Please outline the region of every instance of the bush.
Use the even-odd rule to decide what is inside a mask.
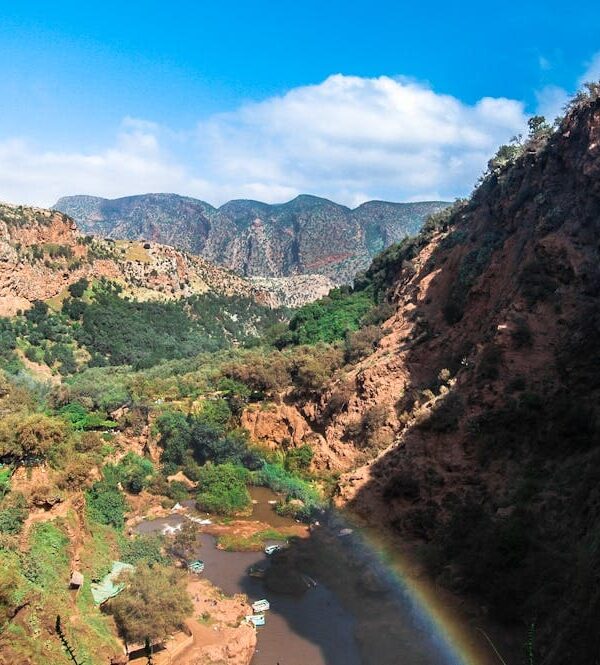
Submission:
[[[307,346],[296,349],[291,367],[291,377],[294,385],[300,395],[308,395],[322,391],[323,387],[331,380],[334,372],[343,365],[343,354],[340,348],[323,344],[319,344],[313,347]]]
[[[291,511],[293,515],[304,518],[308,518],[314,510],[321,507],[322,503],[319,492],[307,481],[292,474],[279,464],[273,463],[265,463],[262,468],[254,474],[253,479],[254,484],[269,487],[275,492],[284,494],[285,498],[283,510]],[[300,505],[289,502],[294,500],[301,501]]]
[[[462,398],[457,393],[450,393],[437,401],[428,417],[418,425],[420,429],[427,430],[440,433],[454,431],[458,428],[459,421],[464,411],[464,406]]]
[[[377,346],[383,335],[381,329],[375,325],[369,325],[353,333],[349,333],[346,337],[345,348],[345,358],[346,362],[351,363],[357,362],[372,353]]]
[[[531,347],[533,342],[533,335],[526,319],[521,318],[516,321],[514,330],[510,333],[515,346],[518,350],[525,347]]]
[[[292,448],[286,452],[285,461],[284,465],[286,470],[292,473],[302,473],[308,470],[314,456],[314,451],[308,444],[304,444],[297,448]]]
[[[484,347],[480,355],[479,363],[477,369],[477,377],[479,381],[493,380],[498,378],[499,374],[499,370],[503,356],[501,348],[492,343],[490,343]]]
[[[374,304],[373,297],[370,291],[352,291],[347,287],[331,290],[328,295],[320,300],[303,306],[296,311],[289,324],[289,333],[282,339],[282,343],[302,344],[331,343],[337,340],[342,340],[349,331],[354,331],[359,328],[362,318],[372,309]]]
[[[198,509],[224,515],[233,515],[248,509],[251,505],[251,499],[246,484],[249,480],[249,473],[245,468],[231,464],[225,464],[219,465],[207,464],[200,469],[198,484],[199,489],[196,499]]]
[[[99,412],[90,412],[80,404],[75,402],[66,405],[60,409],[58,413],[66,420],[70,423],[74,430],[80,430],[109,429],[117,427],[117,423],[106,418],[105,415]]]
[[[121,530],[124,525],[124,517],[128,507],[125,498],[115,485],[103,480],[94,484],[86,493],[86,502],[88,513],[91,519],[101,524],[109,525]]]
[[[288,386],[290,381],[289,366],[289,361],[281,352],[276,351],[266,355],[259,352],[255,352],[248,354],[241,360],[225,364],[221,370],[224,377],[240,382],[256,393],[269,395],[279,392]]]
[[[96,432],[83,432],[75,441],[74,448],[79,452],[99,453],[102,449],[104,445],[104,442],[101,436]]]
[[[114,485],[120,483],[128,491],[133,494],[137,494],[148,485],[150,479],[154,473],[154,467],[151,461],[132,452],[128,452],[116,465],[108,465],[104,467],[103,472],[106,481]]]
[[[68,290],[70,294],[73,298],[81,298],[84,294],[89,285],[88,279],[82,278],[68,286]]]
[[[162,554],[163,540],[162,536],[150,535],[141,535],[133,538],[134,539],[124,541],[121,547],[121,561],[134,565],[143,562],[150,564],[161,564],[168,565],[169,559]]]
[[[389,415],[389,410],[387,406],[382,404],[375,404],[369,408],[358,421],[351,422],[347,425],[345,435],[354,442],[357,447],[375,449],[384,447],[390,443],[391,439],[387,436],[382,435],[381,429],[387,422]]]
[[[21,493],[12,492],[5,497],[0,504],[0,533],[5,534],[16,534],[20,533],[24,522],[28,515],[27,504],[24,497]]]
[[[0,458],[6,458],[17,461],[30,460],[40,460],[46,458],[52,449],[65,441],[67,430],[65,423],[59,418],[47,416],[39,413],[35,413],[24,416],[11,416],[3,419],[0,423]]]
[[[68,462],[65,469],[58,480],[58,485],[60,489],[74,490],[81,489],[89,484],[90,477],[90,473],[94,465],[93,461],[90,457],[83,455],[79,455]]]
[[[129,643],[145,643],[149,645],[156,641],[163,641],[181,627],[186,617],[192,613],[193,605],[185,587],[187,578],[182,571],[166,566],[139,563],[134,571],[122,574],[121,579],[125,586],[122,592],[108,602],[108,610],[113,615],[121,636]]]

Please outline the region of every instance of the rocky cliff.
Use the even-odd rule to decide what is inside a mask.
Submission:
[[[372,523],[382,524],[414,546],[440,584],[478,600],[483,612],[501,620],[515,638],[516,651],[524,662],[552,665],[596,662],[600,651],[600,301],[600,85],[581,95],[557,129],[538,132],[505,163],[496,159],[474,195],[412,242],[401,243],[376,258],[365,279],[394,305],[395,312],[383,325],[375,352],[341,372],[319,400],[296,406],[321,449],[316,457],[329,463],[332,451],[354,448],[357,453],[338,460],[347,470],[339,482],[337,501]]]
[[[117,239],[150,240],[171,245],[206,258],[245,276],[268,277],[285,277],[297,275],[318,275],[329,280],[329,285],[350,282],[358,271],[367,267],[372,256],[393,243],[417,231],[427,215],[448,205],[442,202],[398,203],[371,201],[353,210],[324,199],[311,196],[300,196],[286,204],[272,205],[246,200],[231,201],[217,209],[202,201],[173,194],[148,194],[111,200],[88,196],[72,196],[61,198],[53,207],[72,216],[86,233]]]
[[[28,309],[32,301],[64,297],[68,286],[82,278],[90,280],[104,277],[121,283],[125,288],[125,292],[139,300],[180,298],[211,291],[218,295],[251,297],[260,303],[273,306],[281,304],[280,300],[263,286],[254,284],[233,272],[213,265],[206,260],[154,242],[120,241],[96,239],[82,235],[72,219],[60,212],[2,204],[0,208],[0,316],[10,316],[20,309]]]

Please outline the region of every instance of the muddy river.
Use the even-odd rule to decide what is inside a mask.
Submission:
[[[461,662],[449,652],[443,642],[381,565],[375,562],[351,534],[340,535],[343,526],[334,515],[324,515],[321,525],[308,538],[294,539],[283,554],[268,558],[263,552],[229,552],[216,549],[214,536],[201,534],[197,556],[206,563],[203,575],[227,594],[244,593],[252,601],[267,597],[272,607],[266,614],[266,625],[258,629],[258,646],[251,665],[457,665]],[[277,528],[296,524],[293,520],[277,515],[269,502],[276,498],[270,490],[253,487],[254,511],[248,519],[259,520]],[[176,514],[169,517],[141,522],[135,529],[139,534],[161,531],[165,524],[176,525],[184,519]],[[291,593],[285,588],[287,579],[310,579],[317,583],[300,593]],[[251,577],[247,574],[249,566],[258,565],[269,568],[267,579]]]

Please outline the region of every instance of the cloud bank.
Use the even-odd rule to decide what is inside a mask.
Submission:
[[[0,141],[0,200],[48,205],[64,194],[87,193],[110,197],[153,191],[171,191],[201,198],[217,205],[231,198],[255,198],[272,202],[284,201],[300,193],[313,193],[355,206],[366,199],[413,200],[432,198],[450,199],[468,193],[496,148],[526,127],[524,104],[512,99],[484,97],[471,106],[451,96],[438,93],[422,83],[402,78],[364,78],[337,74],[316,85],[295,88],[283,95],[241,106],[232,112],[213,115],[190,130],[180,131],[141,120],[126,118],[112,144],[94,154],[48,151],[25,140],[11,138]]]

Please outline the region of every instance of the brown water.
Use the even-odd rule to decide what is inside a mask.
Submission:
[[[430,630],[417,623],[414,610],[406,600],[386,588],[385,575],[380,576],[374,589],[371,577],[371,565],[356,556],[350,538],[339,539],[339,523],[333,520],[330,527],[323,526],[315,535],[291,544],[288,554],[294,570],[311,575],[318,583],[300,596],[272,592],[265,588],[264,580],[248,576],[247,569],[252,565],[268,566],[277,564],[261,552],[229,552],[216,549],[214,537],[201,533],[197,556],[205,562],[204,576],[227,594],[244,593],[253,601],[263,598],[270,600],[271,608],[266,614],[266,625],[258,630],[258,646],[251,665],[438,665],[456,662],[434,644]],[[255,501],[253,513],[248,519],[258,519],[275,527],[294,525],[294,520],[277,515],[269,502],[278,498],[267,488],[252,488],[251,494]],[[142,522],[136,529],[139,534],[160,531],[165,524],[175,525],[185,520],[182,516],[173,515],[162,519]],[[362,572],[370,576],[366,587]]]

